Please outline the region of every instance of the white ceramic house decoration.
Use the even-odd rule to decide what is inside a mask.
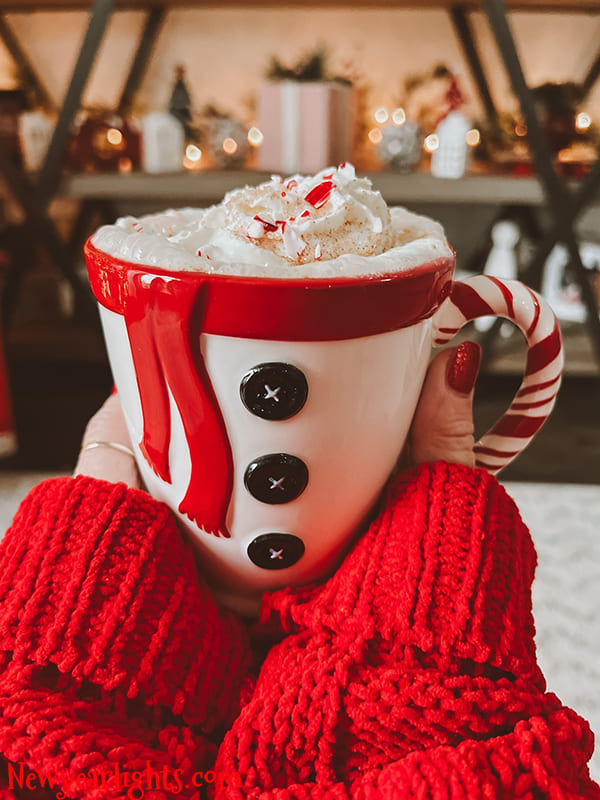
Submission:
[[[439,142],[438,148],[432,153],[431,164],[431,174],[439,178],[457,179],[463,176],[467,168],[468,146],[466,139],[466,135],[471,126],[466,117],[459,110],[453,110],[443,118],[437,127],[436,132]]]
[[[18,119],[18,131],[21,150],[25,169],[36,173],[42,167],[54,130],[54,121],[41,110],[23,112]]]
[[[185,143],[185,135],[183,126],[174,116],[167,112],[153,111],[144,116],[142,120],[142,161],[143,169],[149,173],[157,173],[176,172],[181,170]]]

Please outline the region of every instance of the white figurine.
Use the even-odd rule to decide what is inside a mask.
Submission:
[[[27,171],[36,172],[41,169],[53,134],[54,122],[42,111],[25,111],[19,116],[18,125],[19,140],[24,166]]]
[[[437,126],[436,132],[439,142],[438,148],[432,153],[431,164],[431,174],[439,178],[457,179],[463,176],[467,168],[468,146],[466,139],[466,135],[471,126],[466,117],[459,110],[453,110],[445,116]]]
[[[183,125],[171,114],[167,112],[154,111],[145,115],[142,120],[142,165],[144,170],[149,173],[163,173],[181,171],[184,153],[185,137]]]
[[[541,293],[550,304],[557,317],[561,320],[583,323],[587,318],[587,310],[581,298],[581,292],[576,283],[567,281],[566,271],[569,265],[570,258],[568,249],[562,244],[556,244],[545,262],[541,289]],[[590,271],[590,278],[600,266],[600,245],[595,242],[580,242],[579,251],[583,266]]]
[[[520,237],[520,228],[515,222],[508,220],[501,220],[494,225],[491,232],[492,248],[487,259],[484,270],[484,274],[499,278],[503,280],[510,279],[517,279],[518,270],[516,253],[515,249]],[[483,317],[475,320],[474,324],[477,330],[482,331],[488,330],[495,321],[496,317]],[[509,335],[512,331],[512,325],[508,324],[502,326],[501,331],[502,335]]]

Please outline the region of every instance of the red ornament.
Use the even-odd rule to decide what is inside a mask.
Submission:
[[[134,122],[111,112],[90,112],[76,129],[70,144],[67,160],[67,166],[70,170],[85,172],[108,172],[129,171],[140,168],[141,158],[141,134]]]

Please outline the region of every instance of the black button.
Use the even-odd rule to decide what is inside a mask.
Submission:
[[[305,404],[308,392],[308,386],[304,374],[297,368],[289,364],[274,362],[260,364],[252,368],[243,378],[240,387],[240,393],[243,402],[250,412],[262,418],[270,420],[284,420],[298,413]]]
[[[252,495],[261,502],[272,504],[281,504],[289,502],[299,496],[306,487],[308,480],[308,469],[302,460],[292,455],[277,453],[262,456],[256,459],[247,467],[244,478],[245,486]]]
[[[289,567],[296,563],[304,555],[305,547],[301,539],[291,534],[279,533],[270,533],[260,535],[251,542],[247,549],[248,555],[254,564],[264,569],[277,570]]]

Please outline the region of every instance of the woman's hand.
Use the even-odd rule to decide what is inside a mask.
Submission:
[[[439,460],[474,467],[475,461],[473,450],[474,440],[474,430],[472,410],[473,390],[479,367],[482,349],[475,343],[468,341],[455,348],[450,348],[437,355],[430,365],[411,427],[406,457],[410,466]]]
[[[118,395],[114,392],[90,420],[84,433],[81,451],[73,475],[80,474],[113,482],[122,482],[133,488],[140,488],[141,483],[135,460],[134,455],[109,445],[113,443],[131,449],[131,443],[123,415]],[[85,448],[91,443],[103,443],[89,449]]]

